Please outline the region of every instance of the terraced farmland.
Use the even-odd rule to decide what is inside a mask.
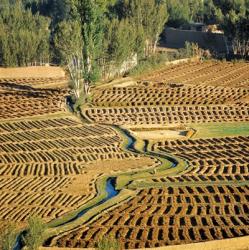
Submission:
[[[151,146],[153,151],[172,155],[188,160],[190,166],[184,174],[179,175],[163,176],[147,179],[134,181],[129,187],[138,190],[138,194],[132,200],[109,213],[103,214],[97,221],[70,233],[56,238],[50,243],[62,247],[93,247],[96,241],[106,234],[118,238],[124,248],[139,248],[192,243],[197,242],[244,236],[249,234],[249,210],[248,206],[249,198],[249,167],[248,163],[249,143],[249,137],[235,137],[188,140],[170,140],[158,142]]]
[[[0,103],[1,107],[0,114],[0,119],[16,119],[25,117],[45,115],[46,114],[52,114],[64,112],[66,109],[66,96],[68,96],[68,90],[58,89],[39,89],[27,88],[9,87],[9,85],[0,86]]]
[[[212,177],[210,180],[224,181],[228,180],[243,181],[249,180],[249,166],[248,162],[249,148],[249,137],[238,136],[240,137],[231,137],[217,138],[189,140],[171,140],[160,142],[158,142],[152,146],[153,150],[170,153],[187,160],[192,167],[192,169],[179,178],[183,178],[186,176],[195,176],[197,181],[199,174],[205,181],[205,178]]]
[[[88,108],[85,112],[94,122],[106,124],[131,125],[153,124],[170,125],[175,125],[188,124],[199,123],[222,122],[234,122],[249,121],[249,106],[245,105],[231,106],[219,106],[221,105],[214,106],[210,105],[206,106],[198,106],[200,105],[192,106],[164,106],[160,107],[156,106],[150,107],[134,107],[94,108]]]
[[[9,221],[18,222],[21,227],[30,215],[38,215],[47,222],[81,206],[96,195],[95,182],[100,175],[107,174],[114,171],[119,171],[143,167],[148,168],[158,164],[153,158],[145,157],[127,152],[122,149],[122,139],[118,133],[110,127],[96,124],[83,124],[80,120],[66,111],[65,98],[67,91],[59,90],[36,90],[32,89],[26,90],[2,90],[0,98],[1,105],[0,118],[0,196],[1,201],[0,208],[0,221],[5,222]]]
[[[169,67],[163,70],[156,71],[143,77],[136,85],[127,87],[116,86],[98,87],[93,91],[93,104],[83,111],[94,123],[109,124],[116,124],[139,131],[145,132],[143,138],[156,130],[157,140],[138,140],[135,145],[135,149],[157,158],[161,160],[162,165],[149,174],[128,174],[120,179],[126,189],[134,190],[136,194],[131,200],[107,212],[103,212],[96,218],[81,226],[51,238],[46,244],[51,246],[64,247],[94,247],[99,240],[107,235],[117,239],[124,249],[133,249],[183,244],[239,237],[249,235],[249,210],[248,206],[249,198],[249,143],[248,124],[249,120],[248,63],[240,63],[235,65],[228,63],[206,62],[208,63],[193,63]],[[159,138],[160,131],[166,128],[173,130],[179,128],[192,127],[197,129],[193,138],[169,139]],[[232,133],[235,128],[239,129],[237,133]],[[198,127],[202,129],[198,134]],[[207,130],[208,136],[204,137]],[[166,164],[171,163],[170,167]]]
[[[114,170],[119,171],[123,169],[154,166],[154,160],[129,153],[122,150],[120,146],[122,139],[113,129],[99,125],[84,124],[70,117],[50,119],[0,123],[0,128],[1,134],[0,141],[1,153],[0,151],[1,207],[0,220],[7,220],[20,222],[24,221],[32,214],[40,215],[47,220],[53,218],[55,218],[84,204],[87,200],[95,195],[94,181],[99,174],[107,173]]]
[[[232,64],[228,63],[207,62],[176,66],[157,71],[130,87],[101,86],[92,89],[92,103],[87,107],[82,107],[82,114],[77,117],[69,112],[66,101],[69,91],[61,89],[40,89],[20,83],[2,84],[0,94],[0,200],[0,223],[14,221],[23,227],[29,215],[38,215],[48,223],[44,245],[62,247],[94,247],[99,239],[108,236],[118,239],[122,247],[134,249],[201,242],[249,235],[249,114],[249,99],[247,63]],[[173,133],[178,130],[187,134],[167,140],[162,131],[166,128]],[[136,131],[143,132],[143,138],[136,137]],[[148,134],[156,132],[157,136],[145,138]],[[229,72],[235,73],[233,78]],[[230,77],[222,76],[227,73]]]
[[[147,87],[140,83],[138,86],[128,87],[123,87],[99,88],[94,91],[93,96],[93,101],[94,107],[90,107],[84,111],[94,121],[100,123],[127,125],[156,124],[166,125],[169,124],[185,124],[198,123],[248,121],[249,117],[249,108],[248,104],[249,98],[249,90],[246,88],[235,88],[211,86],[207,86],[176,84],[154,84],[151,82]]]
[[[93,104],[96,106],[118,107],[147,106],[163,106],[196,105],[223,105],[240,104],[244,102],[249,103],[249,89],[208,86],[189,85],[179,84],[154,84],[152,83],[148,86],[142,85],[131,87],[114,87],[101,89],[96,89],[93,94]]]

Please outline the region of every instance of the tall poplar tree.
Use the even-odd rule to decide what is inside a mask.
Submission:
[[[79,18],[81,29],[81,34],[83,46],[81,57],[80,59],[78,56],[73,58],[69,67],[74,84],[74,88],[76,88],[76,98],[85,98],[90,92],[90,86],[95,83],[98,79],[100,75],[98,62],[102,53],[101,49],[101,45],[103,40],[104,34],[104,28],[103,21],[105,17],[107,6],[115,1],[101,0],[70,0],[74,3],[72,8],[74,11],[73,15],[77,18]],[[81,83],[81,78],[83,79],[83,83]],[[81,89],[81,88],[83,88],[83,93]]]
[[[105,1],[89,0],[79,0],[79,11],[81,26],[81,33],[84,46],[82,51],[84,71],[83,70],[84,85],[84,89],[86,94],[88,94],[91,83],[95,82],[98,77],[98,66],[97,62],[100,49],[101,42],[103,35],[102,19],[104,18],[104,6],[100,6],[99,4],[104,4]]]

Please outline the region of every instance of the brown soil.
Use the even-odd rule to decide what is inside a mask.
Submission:
[[[65,77],[65,72],[62,68],[58,67],[44,66],[38,66],[36,67],[29,67],[9,68],[0,68],[0,78],[56,78]]]

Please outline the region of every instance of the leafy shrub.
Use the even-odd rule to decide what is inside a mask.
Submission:
[[[119,243],[118,240],[110,237],[103,237],[97,244],[97,249],[102,250],[120,250],[121,248]]]
[[[168,61],[169,61],[168,55],[166,53],[164,54],[156,54],[152,56],[145,59],[141,60],[137,66],[129,72],[129,75],[139,75],[146,71],[151,70],[158,68],[163,64]]]
[[[38,250],[41,245],[42,245],[44,238],[44,232],[46,228],[45,224],[44,224],[40,218],[34,217],[30,217],[28,221],[28,226],[29,228],[26,235],[24,237],[24,241],[26,246],[28,250]]]
[[[17,238],[18,230],[17,232],[16,225],[12,223],[10,224],[9,224],[0,229],[0,249],[3,250],[12,250],[14,248]]]

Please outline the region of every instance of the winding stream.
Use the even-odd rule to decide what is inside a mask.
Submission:
[[[56,226],[52,227],[55,228],[66,225],[76,220],[81,217],[85,214],[90,210],[106,202],[115,197],[119,194],[119,192],[116,188],[116,177],[109,177],[106,182],[105,186],[106,196],[102,200],[91,206],[82,210],[78,214],[64,222],[56,225]],[[111,126],[113,127],[120,131],[126,136],[126,140],[125,149],[130,151],[134,153],[143,154],[154,157],[164,158],[172,162],[172,167],[176,167],[177,163],[177,161],[172,158],[161,154],[148,151],[148,143],[149,142],[145,141],[144,142],[143,152],[141,152],[135,148],[136,139],[126,130],[121,128],[117,126]],[[21,250],[23,246],[22,238],[25,233],[25,231],[23,231],[18,235],[15,246],[13,250]]]
[[[99,202],[88,208],[84,209],[77,214],[76,216],[69,220],[63,223],[56,226],[57,227],[65,225],[76,220],[81,217],[87,212],[93,208],[98,206],[102,204],[112,198],[118,195],[119,193],[120,192],[115,189],[116,178],[115,177],[111,177],[107,179],[106,186],[106,191],[107,195],[104,199]]]

